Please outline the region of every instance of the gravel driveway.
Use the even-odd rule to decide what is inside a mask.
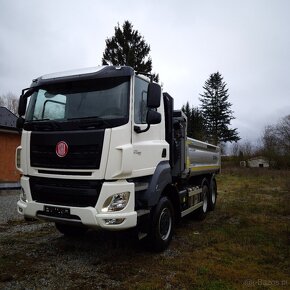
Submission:
[[[83,237],[77,238],[67,238],[60,234],[55,228],[53,223],[49,223],[38,221],[27,222],[17,212],[16,206],[19,195],[19,191],[0,191],[0,289],[79,289],[84,287],[86,289],[127,289],[121,286],[124,275],[121,277],[114,275],[115,269],[111,269],[113,265],[112,261],[120,267],[123,265],[124,259],[127,259],[128,253],[136,253],[138,248],[134,247],[133,242],[128,241],[128,236],[120,237],[114,233],[96,232],[91,231]],[[124,248],[119,248],[120,242]],[[120,255],[119,250],[124,254]]]
[[[17,213],[17,205],[16,205],[19,198],[19,190],[8,190],[4,191],[0,191],[0,223],[5,223],[8,221],[18,220],[22,220],[23,218],[22,216]]]
[[[119,233],[98,231],[90,231],[84,236],[73,238],[66,238],[56,230],[53,223],[37,221],[26,222],[22,216],[17,213],[16,204],[19,197],[19,191],[0,191],[0,289],[109,289],[137,289],[140,282],[150,283],[143,277],[150,269],[150,265],[159,261],[159,255],[155,255],[145,250],[129,233],[123,232]],[[166,253],[172,253],[168,250],[161,255],[166,258]],[[153,276],[156,271],[152,270]]]

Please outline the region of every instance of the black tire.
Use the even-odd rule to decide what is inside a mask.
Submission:
[[[216,203],[217,199],[217,185],[216,180],[213,176],[210,183],[209,198],[208,209],[209,211],[213,211],[215,208]]]
[[[88,229],[85,227],[77,226],[66,224],[64,224],[56,222],[55,225],[56,229],[61,233],[66,236],[73,237],[82,236],[86,233]]]
[[[151,231],[149,236],[151,244],[152,249],[155,251],[160,252],[166,249],[169,245],[171,241],[173,233],[174,221],[174,212],[172,204],[170,200],[166,197],[162,197],[159,201],[153,212],[152,219],[152,226]]]
[[[202,194],[203,204],[195,213],[195,218],[199,220],[204,220],[209,209],[208,210],[209,200],[209,188],[207,183],[205,181],[202,186]]]

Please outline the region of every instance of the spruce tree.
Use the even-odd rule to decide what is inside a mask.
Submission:
[[[197,107],[191,107],[191,109],[188,101],[186,104],[182,106],[182,110],[185,114],[187,117],[187,135],[188,137],[200,140],[205,140],[204,128],[203,124],[203,120],[201,112]]]
[[[201,111],[198,107],[192,107],[191,112],[191,118],[192,128],[193,133],[192,138],[194,138],[202,141],[206,141],[206,136],[205,132],[204,123],[203,117]]]
[[[186,104],[182,106],[182,110],[185,114],[187,117],[187,136],[193,138],[193,131],[192,124],[191,119],[192,121],[191,109],[188,101]]]
[[[207,79],[203,88],[205,90],[203,94],[200,94],[201,108],[205,128],[208,140],[216,145],[222,142],[236,142],[241,139],[238,135],[237,128],[233,129],[229,128],[231,120],[235,119],[233,115],[233,111],[231,109],[232,104],[228,100],[229,97],[228,90],[222,76],[219,72],[211,74],[208,80]]]
[[[119,25],[115,27],[115,35],[110,38],[106,38],[106,47],[103,54],[102,63],[104,65],[112,64],[110,65],[125,65],[130,66],[136,71],[142,73],[151,74],[153,75],[154,80],[158,82],[158,75],[152,74],[152,63],[151,57],[149,55],[150,50],[150,46],[145,42],[144,37],[139,34],[138,30],[134,30],[132,24],[128,20],[124,22],[121,29]]]

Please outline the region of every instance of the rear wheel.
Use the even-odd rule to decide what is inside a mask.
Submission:
[[[204,183],[202,187],[202,195],[203,203],[201,207],[197,210],[195,216],[198,220],[202,220],[205,219],[207,212],[209,209],[209,188],[207,184],[208,183]]]
[[[151,243],[153,250],[158,251],[162,251],[166,249],[170,243],[172,238],[173,233],[174,221],[174,213],[172,204],[170,200],[166,197],[162,197],[153,212],[152,226],[150,235]]]
[[[209,201],[208,208],[211,212],[212,211],[216,208],[215,207],[217,199],[217,184],[215,179],[214,177],[211,179],[210,188]]]
[[[82,236],[86,233],[88,229],[84,227],[70,225],[68,224],[57,223],[57,221],[55,224],[56,228],[58,231],[66,236],[74,236],[72,237]]]

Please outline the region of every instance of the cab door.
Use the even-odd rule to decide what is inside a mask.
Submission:
[[[137,75],[134,80],[134,100],[132,124],[132,136],[133,158],[133,168],[132,173],[133,177],[151,175],[154,173],[156,167],[161,161],[169,159],[169,146],[165,139],[165,133],[164,110],[163,101],[161,97],[161,89],[159,86],[159,96],[156,96],[156,89],[155,92],[155,98],[152,98],[152,86],[158,89],[157,84],[151,84],[149,87],[149,81]],[[148,125],[148,121],[153,124]]]

